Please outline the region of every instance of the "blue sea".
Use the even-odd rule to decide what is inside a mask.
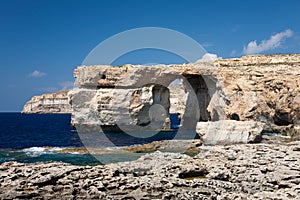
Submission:
[[[0,113],[0,163],[11,161],[15,161],[28,163],[37,162],[58,161],[65,162],[77,165],[93,165],[102,164],[100,161],[86,151],[76,130],[73,129],[70,124],[71,116],[70,114],[32,114],[10,113]],[[106,133],[108,138],[114,143],[113,147],[143,144],[157,140],[172,139],[176,133],[159,133],[151,137],[145,138],[137,138],[131,137],[123,133]],[[108,158],[112,156],[106,153],[100,156]],[[135,154],[133,158],[132,155],[128,160],[136,159],[139,156]],[[113,158],[110,162],[114,162]]]
[[[87,154],[76,154],[76,152],[70,153],[55,153],[55,150],[59,150],[64,148],[77,147],[83,147],[76,131],[73,131],[70,125],[71,114],[32,114],[10,113],[0,113],[0,163],[8,161],[29,162],[52,161],[61,161],[76,164],[97,164],[97,161],[94,157]]]

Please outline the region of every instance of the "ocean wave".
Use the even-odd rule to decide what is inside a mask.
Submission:
[[[87,150],[85,148],[69,147],[29,147],[31,148],[26,148],[18,151],[24,152],[27,156],[34,157],[41,156],[39,155],[46,154],[62,153],[73,154],[87,154]]]
[[[120,153],[124,153],[124,147],[125,149],[130,146],[117,146],[113,147],[97,148],[91,148],[87,149],[84,147],[53,147],[45,146],[43,147],[32,147],[20,149],[2,149],[4,154],[10,154],[6,156],[8,157],[19,158],[27,158],[25,157],[37,158],[44,155],[51,155],[58,154],[62,155],[63,154],[84,155],[90,154],[95,155],[109,154],[114,153],[112,154]],[[136,146],[140,146],[138,145],[132,145],[129,147]],[[2,157],[4,156],[0,156],[0,158]]]

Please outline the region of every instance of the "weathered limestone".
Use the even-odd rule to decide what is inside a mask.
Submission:
[[[260,122],[250,121],[246,121],[224,120],[213,122],[198,122],[196,128],[196,132],[200,135],[205,145],[213,145],[220,144],[224,145],[240,143],[250,143],[257,142],[261,141],[261,134],[264,128],[265,124]]]
[[[62,91],[56,92],[32,97],[30,101],[27,102],[22,111],[22,113],[28,113],[26,114],[33,113],[71,113],[72,111],[70,103],[69,104],[68,90],[64,90]]]
[[[300,114],[300,60],[300,54],[295,54],[293,55],[266,55],[248,56],[237,59],[220,60],[215,62],[219,70],[220,79],[222,82],[222,90],[229,104],[225,108],[226,115],[230,118],[238,116],[240,120],[249,120],[251,119],[279,125],[299,124]]]
[[[73,114],[73,121],[76,125],[80,120],[85,122],[98,121],[100,125],[115,125],[116,121],[131,124],[135,126],[142,126],[149,125],[152,121],[149,116],[150,108],[155,104],[158,110],[162,109],[161,114],[166,117],[165,122],[161,128],[165,128],[168,124],[168,116],[171,112],[180,113],[182,117],[181,122],[184,128],[195,129],[197,122],[202,121],[234,120],[245,121],[258,121],[266,123],[265,131],[276,132],[285,132],[288,127],[288,132],[298,133],[300,120],[300,54],[292,55],[266,55],[246,56],[241,58],[220,60],[212,62],[193,63],[180,65],[156,65],[152,67],[127,65],[119,67],[105,66],[80,66],[73,72],[79,89],[76,93],[86,92],[93,93],[83,104],[89,107],[79,106]],[[154,102],[154,87],[159,87],[166,92],[161,97],[160,102]],[[177,79],[181,80],[177,92],[174,85],[169,86],[171,82]],[[106,93],[106,99],[98,98],[104,95],[104,90],[111,90],[110,94]],[[152,93],[146,90],[152,86]],[[167,104],[168,92],[170,105]],[[80,95],[73,98],[73,106],[75,99]],[[94,114],[88,113],[93,110]],[[157,107],[161,103],[160,108]]]
[[[82,88],[87,88],[108,87],[141,87],[146,85],[144,84],[158,84],[168,86],[171,82],[177,78],[182,78],[188,75],[206,75],[208,76],[217,74],[216,66],[211,62],[204,62],[202,63],[196,63],[177,65],[156,65],[152,66],[130,65],[126,65],[118,67],[109,66],[105,65],[83,66],[77,67],[74,72],[74,76],[76,77],[76,84]]]
[[[153,153],[144,155],[135,161],[95,166],[75,166],[57,162],[28,164],[12,162],[0,164],[0,199],[102,199],[219,199],[299,199],[300,193],[300,142],[285,144],[243,144],[227,146],[198,146],[200,153],[193,158],[186,155],[175,153],[163,153],[158,151]]]
[[[207,63],[176,65],[170,66],[162,65],[150,66],[152,67],[126,65],[121,67],[101,66],[86,66],[78,67],[73,74],[76,78],[76,83],[79,87],[78,91],[100,91],[104,89],[110,90],[110,98],[109,106],[103,107],[100,99],[92,102],[98,102],[99,113],[105,112],[110,120],[105,123],[100,122],[99,125],[110,126],[133,126],[135,130],[140,129],[168,129],[170,126],[170,121],[168,117],[171,109],[172,112],[180,114],[182,119],[182,124],[187,128],[194,129],[197,121],[201,118],[209,119],[208,112],[206,108],[209,102],[209,90],[204,80],[204,76],[210,76],[214,73],[212,61]],[[75,105],[76,108],[73,114],[75,127],[77,122],[76,116],[83,116],[79,106]],[[175,86],[168,86],[175,80],[178,80],[181,86],[176,90]],[[72,96],[72,103],[76,102],[81,103],[75,99],[81,99],[80,94]],[[196,101],[204,95],[207,101]],[[153,96],[148,100],[144,101],[145,96],[149,99],[149,94]],[[202,75],[196,74],[200,70]],[[173,103],[177,102],[177,106],[169,102]],[[117,110],[113,107],[117,105]],[[120,93],[121,98],[117,97]],[[88,112],[86,108],[82,109]],[[177,95],[184,94],[181,96]]]
[[[119,88],[101,88],[96,90],[88,89],[74,89],[70,94],[72,100],[73,112],[76,116],[72,119],[72,123],[75,124],[97,126],[114,126],[118,124],[119,128],[132,129],[138,125],[145,126],[152,122],[149,128],[156,129],[161,129],[155,126],[155,122],[164,124],[167,116],[170,105],[169,100],[169,91],[165,88],[154,86],[148,86],[150,87],[136,88],[138,89],[128,88],[123,89]],[[158,105],[162,107],[156,108],[150,105]]]
[[[180,113],[182,116],[185,111],[186,102],[187,98],[187,92],[184,86],[183,80],[182,79],[178,79],[171,83],[168,88],[169,88],[170,92],[170,113]]]

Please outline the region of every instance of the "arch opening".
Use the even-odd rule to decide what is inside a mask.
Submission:
[[[190,75],[186,77],[187,79],[187,80],[193,89],[196,95],[198,103],[199,109],[199,117],[197,121],[209,121],[210,119],[210,114],[207,109],[208,106],[210,102],[211,98],[210,96],[208,87],[202,75]]]

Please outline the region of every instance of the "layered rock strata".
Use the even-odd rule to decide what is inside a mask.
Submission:
[[[32,97],[31,100],[26,103],[22,111],[22,113],[30,114],[31,113],[71,113],[72,111],[71,106],[69,100],[69,96],[68,94],[69,90],[65,90],[61,91]]]
[[[169,113],[175,112],[180,114],[183,127],[190,129],[196,129],[197,122],[225,120],[252,121],[257,121],[265,123],[264,131],[271,132],[284,132],[291,135],[299,134],[300,104],[300,54],[292,55],[265,55],[247,56],[240,58],[220,60],[212,62],[193,63],[180,65],[167,65],[141,66],[125,65],[120,67],[104,66],[100,65],[79,67],[73,72],[79,88],[73,91],[72,100],[74,109],[73,118],[73,124],[88,124],[110,126],[122,126],[145,127],[150,128],[152,124],[156,128],[168,128],[169,122]],[[179,80],[178,87],[174,86],[174,80]],[[158,113],[156,117],[151,115],[151,108],[153,114]],[[159,121],[158,125],[153,122]]]
[[[198,120],[209,120],[209,114],[207,108],[210,97],[214,92],[216,71],[212,63],[199,63],[192,65],[180,65],[168,66],[164,65],[150,66],[136,66],[128,65],[120,67],[102,66],[88,66],[78,67],[74,73],[79,89],[73,91],[72,100],[74,111],[73,123],[82,125],[83,121],[81,117],[85,115],[85,119],[95,119],[84,122],[89,124],[93,121],[93,125],[98,125],[112,126],[116,125],[120,127],[132,126],[136,129],[167,129],[170,127],[169,122],[170,106],[172,113],[176,111],[181,117],[183,126],[188,129],[194,129]],[[170,83],[177,80],[186,87],[178,87],[179,91],[174,86],[170,87]],[[102,97],[105,92],[108,95],[103,102]],[[177,105],[169,104],[177,101]],[[89,92],[89,95],[84,94]],[[106,119],[105,123],[102,122]]]
[[[218,60],[214,63],[219,68],[220,81],[222,81],[222,90],[226,98],[228,104],[225,108],[226,115],[230,118],[237,118],[241,120],[252,120],[262,121],[280,126],[295,125],[299,125],[300,115],[300,55],[297,54],[293,55],[266,55],[248,56],[237,59]]]

